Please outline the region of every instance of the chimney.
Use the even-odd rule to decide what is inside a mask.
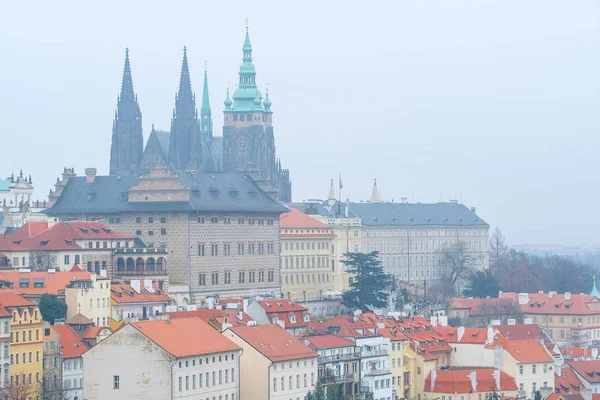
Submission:
[[[557,377],[561,377],[562,375],[562,365],[558,365],[556,366],[555,367],[555,373]]]
[[[242,311],[237,311],[236,313],[236,317],[238,320],[242,320],[242,315],[243,317]]]
[[[504,291],[499,291],[499,293],[498,297],[501,298],[502,298],[503,292]]]
[[[461,341],[463,336],[464,336],[465,330],[464,326],[459,326],[457,329],[457,338],[459,342]]]
[[[58,223],[59,223],[59,219],[56,217],[48,217],[48,220],[47,225],[49,229]]]
[[[489,325],[487,331],[487,342],[488,344],[493,342],[494,338],[494,330],[491,325]]]
[[[471,211],[474,213],[476,213],[476,207],[471,207]]]
[[[495,369],[493,373],[493,375],[495,382],[496,386],[496,390],[499,391],[501,390],[500,383],[500,370],[496,369]]]
[[[447,316],[441,316],[441,314],[438,318],[439,327],[440,326],[444,327],[448,326],[448,320]]]
[[[432,369],[431,372],[431,390],[433,393],[434,389],[435,383],[437,376],[437,371],[436,369]]]
[[[430,321],[431,325],[434,327],[436,327],[438,323],[438,319],[437,316],[431,316]]]
[[[549,291],[548,294],[548,298],[550,299],[554,298],[552,297],[557,293],[554,291]]]
[[[591,355],[593,359],[599,358],[598,357],[598,348],[591,348]]]
[[[132,280],[130,283],[130,285],[135,292],[139,294],[141,289],[140,287],[141,283],[140,280]]]
[[[249,299],[244,298],[242,301],[242,309],[244,313],[247,313],[248,309],[249,301]]]
[[[528,293],[519,293],[518,297],[518,301],[519,305],[524,305],[528,303],[529,299]]]
[[[95,168],[86,168],[85,170],[86,184],[89,184],[94,183],[96,177],[97,171],[97,169]]]
[[[494,358],[495,356],[494,363],[495,363],[494,367],[497,369],[501,369],[503,366],[503,347],[500,345],[496,345],[494,349]]]
[[[469,376],[471,383],[472,391],[475,392],[477,391],[477,386],[476,371],[470,371]]]
[[[564,300],[569,301],[567,300],[571,300],[571,292],[565,292],[564,295]]]

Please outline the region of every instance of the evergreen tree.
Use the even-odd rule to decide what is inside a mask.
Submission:
[[[67,309],[67,305],[63,302],[58,299],[56,295],[48,294],[43,294],[41,298],[38,306],[42,315],[43,320],[53,324],[56,319],[61,319],[66,317]]]
[[[325,389],[322,385],[320,381],[321,380],[318,380],[313,390],[307,393],[306,397],[305,395],[305,400],[326,400],[327,398],[325,391]]]
[[[353,279],[350,285],[350,290],[343,293],[343,304],[352,309],[359,309],[364,312],[368,312],[370,308],[380,308],[388,306],[389,293],[385,291],[395,287],[393,277],[384,273],[382,268],[378,259],[378,252],[375,251],[370,253],[352,253],[350,252],[345,254],[346,260],[340,261],[348,267],[349,273],[353,275]]]

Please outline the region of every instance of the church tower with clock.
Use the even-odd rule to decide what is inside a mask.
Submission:
[[[263,97],[256,84],[256,72],[252,59],[252,49],[247,26],[243,49],[243,58],[239,73],[239,83],[231,99],[228,90],[225,102],[223,136],[223,167],[225,172],[238,172],[247,173],[270,186],[278,199],[284,202],[291,202],[291,183],[289,179],[289,171],[281,168],[280,162],[276,157],[271,105],[268,88]]]

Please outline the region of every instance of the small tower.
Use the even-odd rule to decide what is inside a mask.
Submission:
[[[329,206],[331,206],[335,203],[336,199],[336,197],[334,185],[334,181],[335,180],[331,179],[330,187],[328,197],[328,202]]]
[[[597,289],[596,284],[596,278],[594,275],[593,280],[593,287],[590,293],[590,296],[592,296],[598,299],[600,299],[600,293]]]
[[[374,183],[373,185],[372,192],[370,200],[371,203],[379,203],[381,202],[381,198],[379,190],[377,186],[376,178],[375,180],[374,178]]]
[[[123,72],[121,92],[117,100],[117,107],[113,124],[110,165],[110,175],[138,175],[143,151],[142,116],[136,96],[134,92],[129,56],[129,51],[127,48]]]
[[[213,133],[212,117],[209,100],[208,82],[206,65],[205,63],[204,77],[202,102],[200,114],[200,131],[201,135],[206,141],[209,147],[212,141]]]

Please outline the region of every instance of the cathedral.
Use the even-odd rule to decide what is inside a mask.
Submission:
[[[268,89],[263,97],[256,84],[256,71],[252,59],[252,48],[247,27],[242,51],[243,56],[239,74],[239,85],[231,97],[228,89],[224,103],[224,123],[222,136],[214,136],[212,116],[209,100],[208,76],[205,68],[200,115],[197,110],[195,94],[192,89],[186,47],[184,51],[179,85],[169,131],[155,129],[154,124],[144,148],[143,142],[142,115],[134,90],[128,49],[126,53],[121,90],[118,100],[113,125],[110,164],[110,175],[139,175],[147,173],[157,162],[166,165],[174,172],[182,171],[211,173],[222,172],[237,172],[250,175],[275,198],[284,202],[291,202],[291,183],[288,170],[281,167],[281,162],[276,157],[271,105]]]

